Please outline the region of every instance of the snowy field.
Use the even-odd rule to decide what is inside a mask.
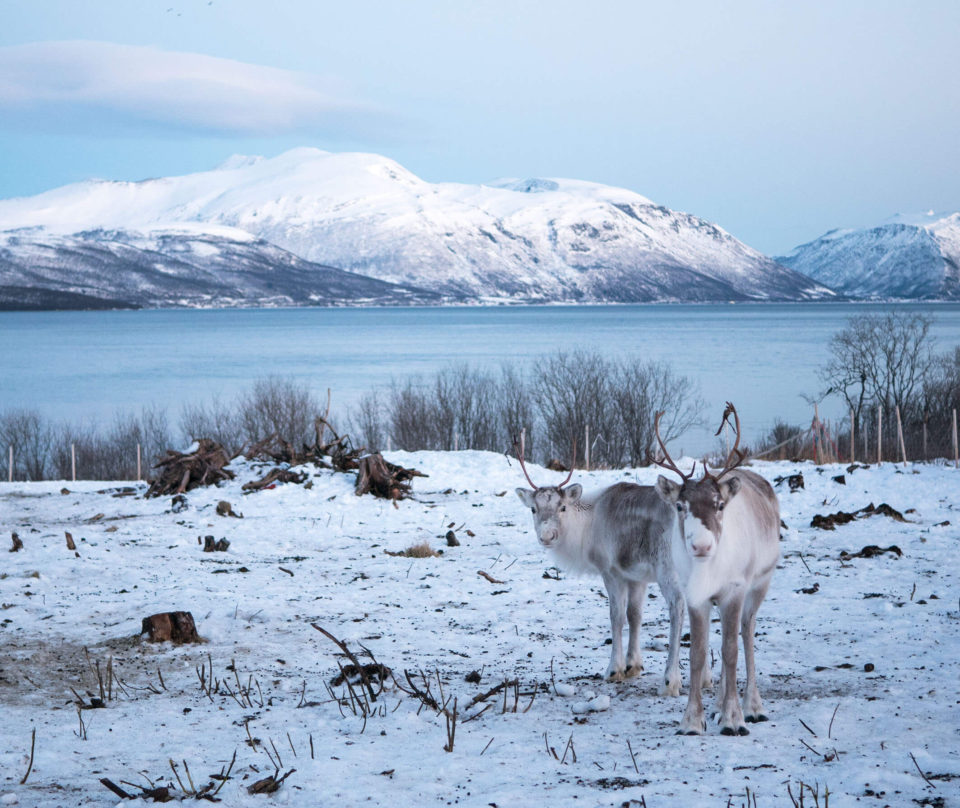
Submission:
[[[99,783],[105,777],[130,793],[165,784],[182,797],[171,759],[186,789],[202,789],[237,757],[216,798],[236,806],[522,805],[789,806],[794,804],[845,806],[960,805],[960,471],[940,465],[846,469],[782,462],[754,466],[769,479],[802,471],[805,490],[778,485],[784,523],[781,563],[758,617],[757,655],[760,687],[770,718],[743,737],[674,735],[686,702],[686,647],[682,698],[656,695],[666,656],[667,618],[657,586],[651,586],[645,614],[645,673],[618,685],[600,680],[609,655],[606,599],[600,579],[559,574],[534,537],[531,517],[512,491],[524,481],[516,463],[494,453],[390,453],[389,460],[429,474],[414,481],[414,499],[393,504],[353,494],[353,475],[312,470],[312,488],[294,484],[242,495],[241,483],[261,476],[261,467],[234,462],[237,481],[188,493],[188,508],[175,514],[169,497],[120,496],[124,483],[0,483],[0,709],[0,806],[151,805],[147,800],[124,801]],[[448,719],[389,681],[364,718],[345,685],[329,685],[347,661],[312,622],[326,629],[369,663],[361,643],[409,690],[411,681],[458,712],[452,751],[448,751]],[[171,610],[191,610],[204,645],[151,644],[137,636],[143,616]],[[886,502],[909,521],[876,514],[827,531],[810,526],[813,515],[858,509]],[[657,470],[577,473],[587,491],[624,479],[651,484]],[[247,788],[276,770],[291,773],[273,795],[247,793]],[[392,555],[424,541],[443,554],[421,559]],[[228,538],[228,551],[204,553],[197,537]],[[869,544],[903,551],[841,561]],[[103,709],[76,709],[100,697],[97,664],[106,687]],[[218,501],[228,500],[243,519],[217,516]],[[7,553],[12,530],[24,541],[22,551]],[[471,706],[472,700],[507,680],[512,684]],[[561,476],[531,467],[533,478],[546,482]],[[75,538],[76,554],[66,548],[65,530]],[[36,733],[32,770],[28,773],[32,730]],[[461,544],[446,546],[451,528]]]

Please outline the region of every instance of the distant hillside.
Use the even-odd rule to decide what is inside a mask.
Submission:
[[[436,293],[393,284],[307,261],[242,231],[213,226],[208,232],[180,226],[177,230],[154,230],[147,234],[121,230],[95,230],[60,236],[39,228],[0,233],[0,285],[7,290],[0,299],[0,305],[12,308],[66,308],[266,306],[390,304],[435,303],[442,299]]]
[[[960,213],[929,214],[918,216],[899,216],[874,228],[830,231],[815,241],[797,247],[790,255],[778,258],[780,262],[846,295],[861,298],[880,298],[960,300]]]

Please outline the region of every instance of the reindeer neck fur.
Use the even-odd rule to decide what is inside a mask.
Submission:
[[[563,568],[569,572],[576,574],[583,574],[595,572],[595,567],[588,557],[591,547],[590,537],[595,510],[593,506],[599,493],[583,496],[577,503],[567,509],[564,528],[557,542],[550,548]]]

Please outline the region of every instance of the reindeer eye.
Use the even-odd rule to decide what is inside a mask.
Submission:
[[[718,503],[717,510],[719,511],[723,511],[725,504],[722,500]]]
[[[537,510],[536,511],[536,507],[532,507],[531,510],[533,514],[536,514]]]
[[[676,506],[678,513],[682,513],[683,511],[683,505],[680,501],[676,505]]]
[[[566,510],[566,506],[561,506],[559,510],[562,512],[565,512]]]

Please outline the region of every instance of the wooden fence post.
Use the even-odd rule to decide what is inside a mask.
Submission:
[[[822,439],[823,437],[818,412],[818,407],[816,403],[814,405],[815,412],[814,419],[814,437],[815,461],[817,465],[822,465]]]
[[[907,460],[903,435],[902,425],[900,411],[898,405],[895,405],[895,410],[897,421],[897,426],[898,438],[901,450],[902,460],[905,467],[907,464]]]
[[[142,478],[141,467],[142,469],[142,460],[141,445],[139,442],[137,445],[137,481],[139,482]]]
[[[928,460],[928,449],[927,426],[926,415],[922,425],[922,443],[923,459],[924,461]]]
[[[952,412],[952,431],[953,445],[955,460],[955,467],[960,469],[960,451],[958,451],[958,437],[957,414],[957,410],[954,408]]]
[[[590,470],[590,433],[589,426],[588,423],[585,427],[585,470],[588,471]]]
[[[75,444],[71,443],[71,457],[72,477],[72,481],[75,482],[76,480],[76,459]]]
[[[458,451],[459,435],[459,434],[455,432],[454,435],[454,443],[453,447],[454,451]]]
[[[13,481],[13,465],[14,451],[11,445],[9,448],[9,462],[8,481],[11,482]]]
[[[851,464],[855,463],[855,426],[854,411],[851,407],[850,414],[850,462]]]
[[[878,404],[877,419],[877,465],[882,465],[882,410]]]

